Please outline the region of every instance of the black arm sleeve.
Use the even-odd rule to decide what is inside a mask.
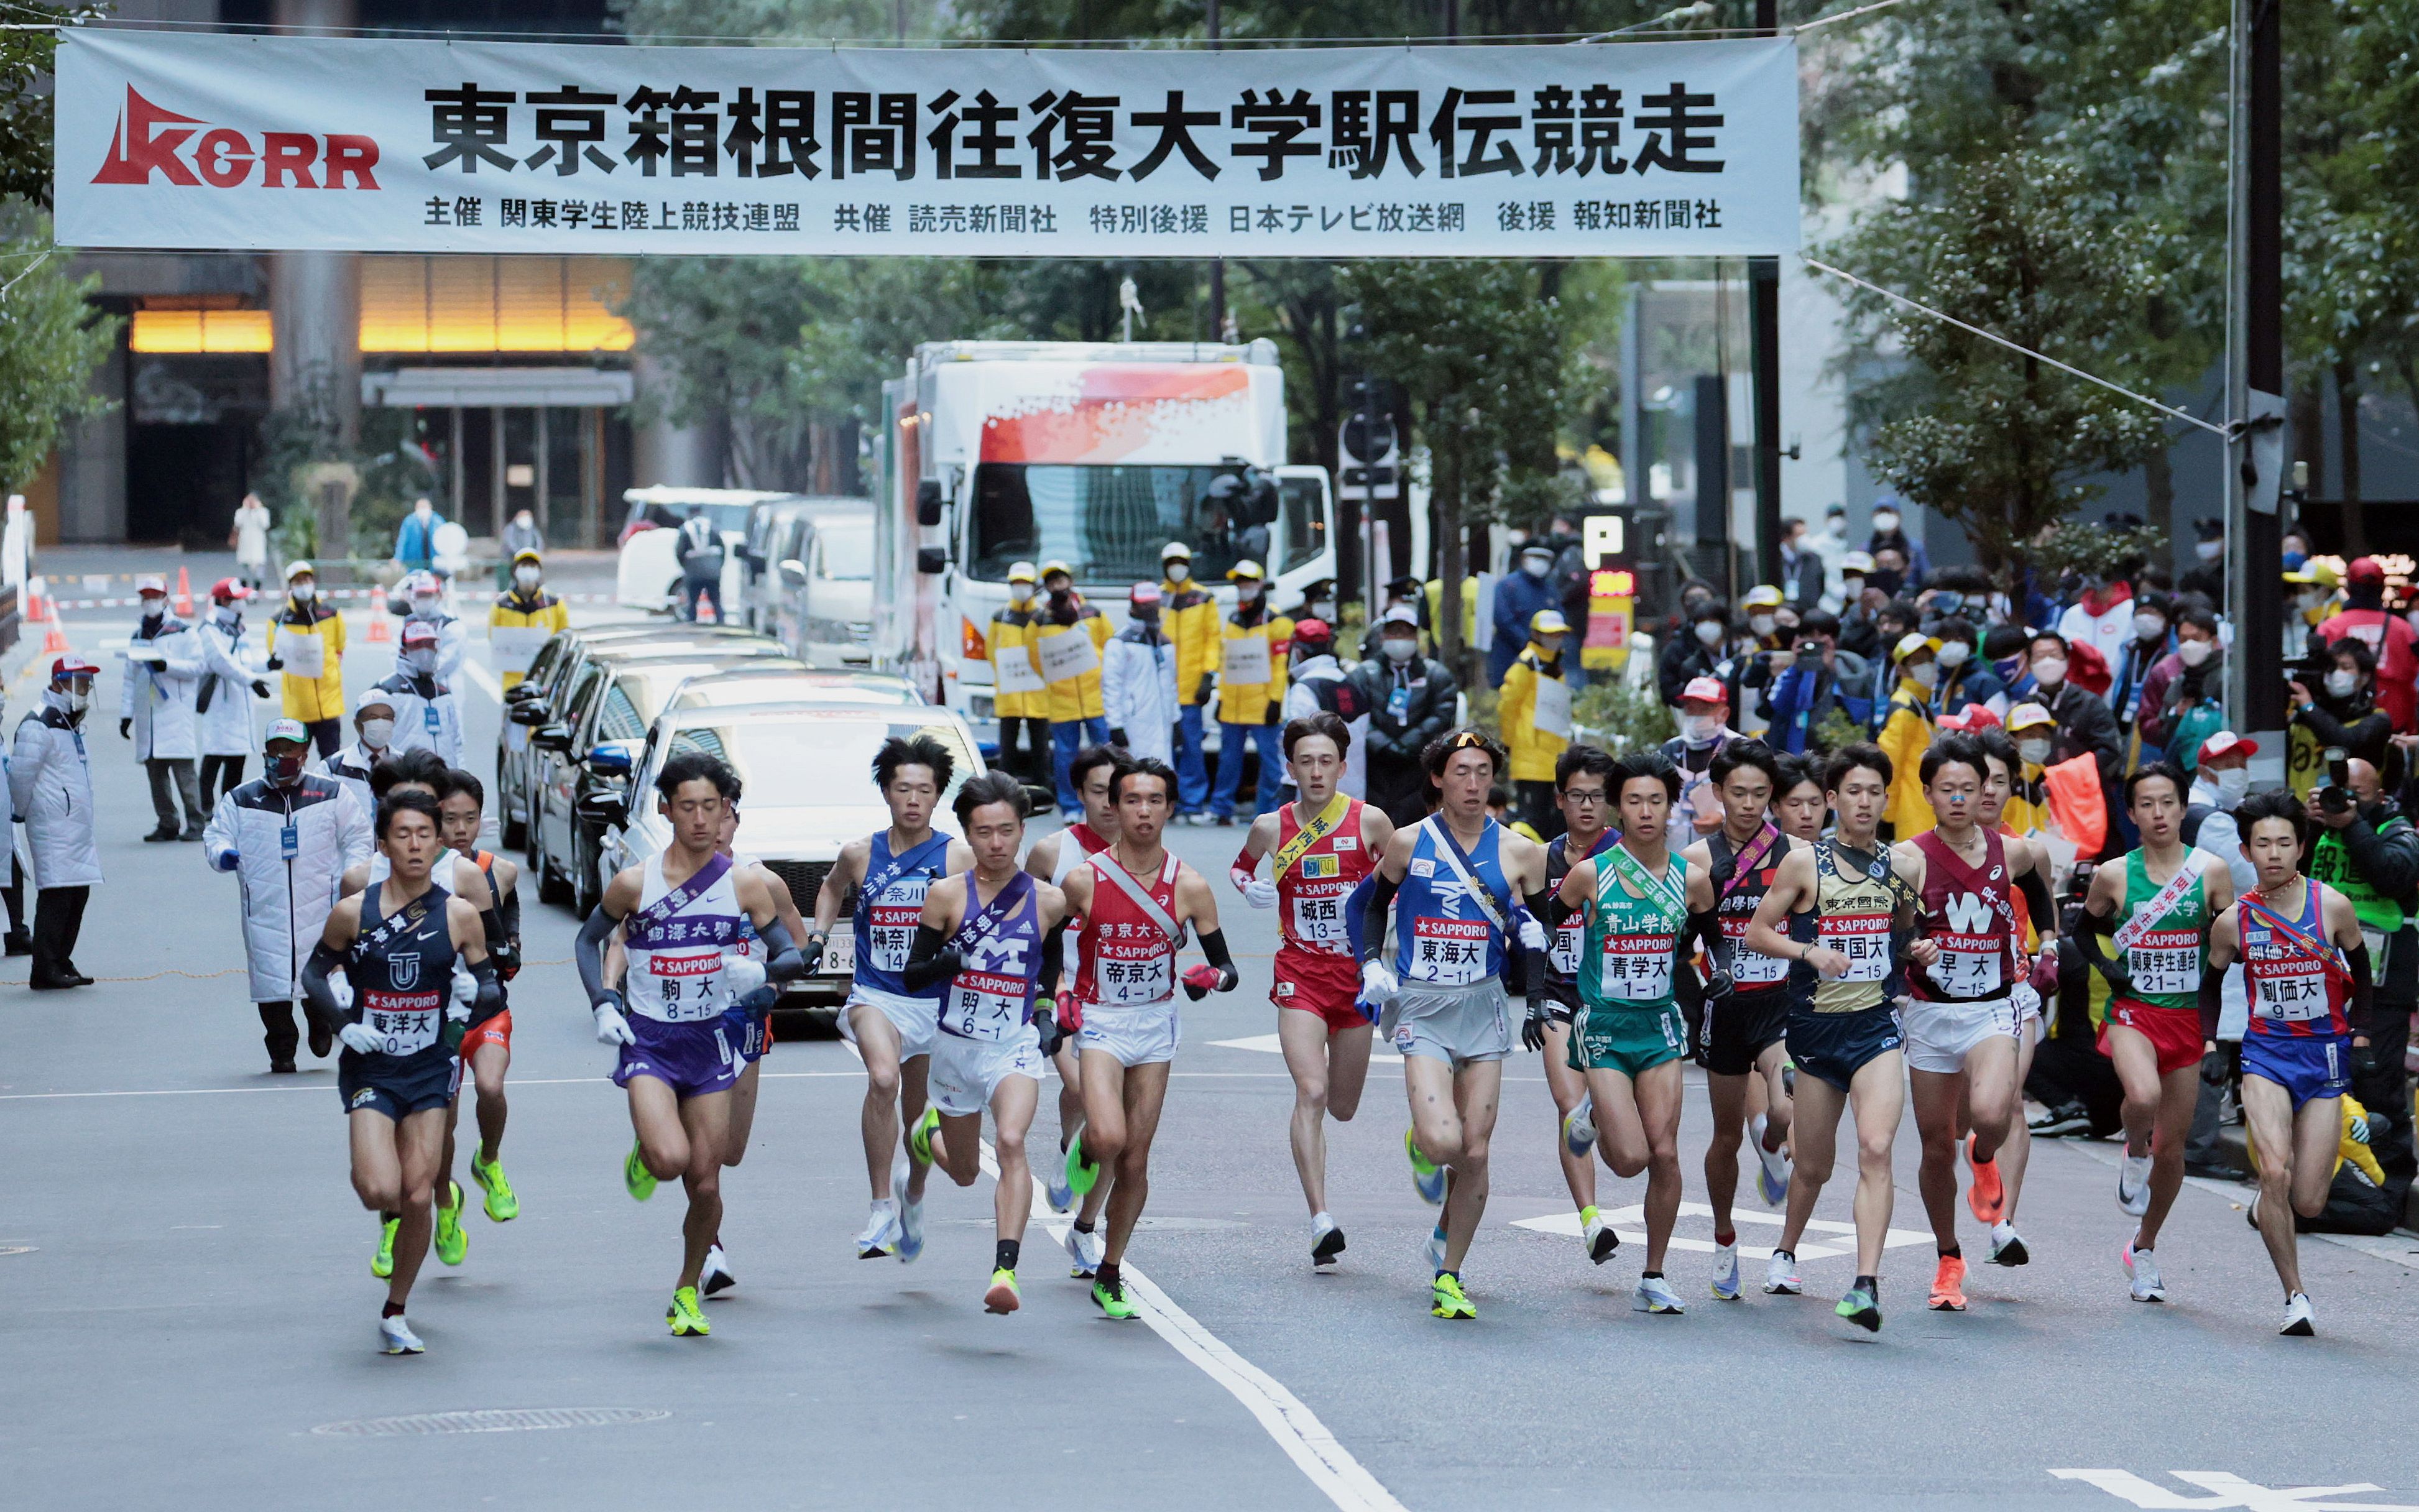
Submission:
[[[2224,969],[2205,969],[2197,992],[2197,1007],[2204,1041],[2215,1041],[2223,1008]]]
[[[499,967],[494,955],[467,966],[478,986],[470,1011],[469,1026],[474,1027],[501,1013],[507,1006]]]
[[[1240,974],[1234,964],[1222,929],[1203,933],[1198,938],[1207,962],[1222,972],[1221,992],[1231,991],[1240,981]]]
[[[319,943],[305,963],[301,975],[305,1009],[315,1022],[332,1028],[349,1021],[337,1005],[329,978],[331,973],[345,963],[344,954]]]
[[[933,927],[919,923],[907,964],[901,970],[901,980],[910,991],[920,992],[936,982],[954,977],[963,966],[963,953],[953,948],[945,948],[943,933]]]
[[[501,935],[491,933],[488,942],[489,952],[498,958],[503,970],[516,973],[520,964],[521,905],[518,891],[516,887],[501,895],[497,911]]]
[[[2087,907],[2082,915],[2083,933],[2088,936],[2095,936],[2107,947],[2104,950],[2098,946],[2088,944],[2083,953],[2088,964],[2102,975],[2113,991],[2129,995],[2134,992],[2130,972],[2114,947],[2115,917],[2097,914]]]
[[[1727,948],[1720,925],[1718,909],[1690,912],[1684,931],[1676,944],[1684,963],[1693,944],[1701,944],[1713,973],[1726,978],[1729,967]],[[1727,990],[1727,983],[1707,982],[1708,986],[1717,986],[1717,995]],[[1693,975],[1684,969],[1675,973],[1675,980]]]
[[[1547,980],[1549,962],[1546,951],[1530,949],[1518,940],[1517,931],[1507,946],[1521,954],[1522,959],[1516,978],[1524,995],[1540,991]],[[1551,901],[1558,892],[1558,888],[1549,891],[1542,890],[1523,894],[1522,904],[1547,933],[1550,948],[1552,927],[1548,922]]]
[[[2057,916],[2046,881],[2036,867],[2016,880],[2016,887],[2025,901],[2037,935],[2045,936],[2055,933]]]
[[[2374,995],[2373,967],[2366,943],[2365,938],[2361,943],[2349,949],[2346,954],[2352,980],[2352,992],[2348,1015],[2351,1034],[2365,1038],[2369,1031]]]
[[[777,917],[761,928],[758,933],[767,950],[766,978],[769,983],[784,983],[798,980],[807,974],[807,965],[783,922]]]
[[[1383,953],[1389,913],[1401,883],[1386,878],[1381,870],[1372,873],[1368,903],[1364,917],[1364,934],[1361,959],[1365,962],[1379,959]]]
[[[1063,944],[1068,926],[1067,920],[1062,918],[1045,936],[1042,946],[1042,957],[1037,982],[1039,995],[1044,999],[1055,998],[1063,972],[1065,952]]]
[[[619,999],[619,994],[604,985],[604,949],[620,921],[609,915],[601,903],[588,918],[576,937],[574,947],[575,960],[583,986],[593,1006]]]

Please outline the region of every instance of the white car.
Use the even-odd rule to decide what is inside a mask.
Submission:
[[[858,706],[887,708],[926,706],[927,701],[907,678],[886,673],[743,667],[693,677],[683,684],[664,707],[666,712],[767,703],[814,707]]]
[[[935,828],[956,833],[950,804],[963,782],[986,769],[970,728],[962,717],[942,707],[816,706],[805,702],[669,709],[656,719],[630,776],[626,812],[607,811],[599,873],[603,880],[655,853],[668,842],[669,827],[654,802],[655,779],[671,754],[694,750],[729,762],[744,785],[735,849],[764,862],[786,883],[801,914],[811,918],[820,886],[844,843],[886,826],[890,816],[872,781],[871,762],[885,739],[930,733],[950,750],[955,765],[935,817]],[[835,931],[820,972],[790,989],[783,1006],[835,1008],[846,995],[854,969],[853,933],[844,927]]]
[[[763,491],[659,486],[626,490],[624,496],[631,510],[621,532],[616,602],[624,607],[655,611],[679,611],[683,573],[674,551],[678,530],[695,507],[702,507],[721,534],[724,544],[720,601],[724,622],[740,623],[746,572],[740,553],[753,504],[792,496]]]

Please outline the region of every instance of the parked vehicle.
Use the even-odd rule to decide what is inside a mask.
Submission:
[[[862,499],[839,496],[787,495],[752,505],[741,555],[745,576],[739,619],[748,626],[796,646],[797,593],[809,558],[809,540],[816,519],[835,515],[870,517],[870,503]],[[783,570],[793,562],[799,570]]]
[[[822,707],[859,706],[887,708],[926,706],[921,693],[903,678],[885,673],[834,671],[825,670],[792,671],[770,662],[746,664],[693,678],[680,687],[666,705],[667,711],[725,707],[763,702],[793,703]]]
[[[726,619],[738,619],[745,579],[740,548],[745,543],[751,508],[761,502],[797,497],[754,490],[655,486],[624,490],[630,512],[621,532],[616,598],[621,606],[655,611],[677,611],[683,577],[675,550],[675,534],[694,506],[702,506],[720,532],[725,545],[720,591]]]
[[[848,501],[813,509],[800,517],[799,557],[778,563],[785,594],[778,636],[801,659],[812,667],[866,669],[871,666],[874,532],[873,509],[867,501]]]

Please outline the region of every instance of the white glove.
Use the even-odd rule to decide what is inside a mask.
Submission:
[[[635,1045],[635,1037],[622,1012],[609,1003],[601,1003],[594,1006],[595,1035],[599,1042],[616,1045]]]
[[[457,956],[452,974],[452,994],[447,1017],[455,1021],[467,1023],[477,996],[478,987],[476,980]]]
[[[1278,898],[1278,888],[1274,882],[1255,876],[1246,881],[1240,889],[1248,905],[1256,909],[1268,909],[1275,907]]]
[[[347,977],[340,972],[330,977],[331,995],[341,1011],[349,1012],[353,1006],[354,995]]]
[[[346,1047],[364,1055],[376,1053],[380,1047],[380,1041],[364,1026],[357,1023],[347,1023],[338,1029],[337,1038]]]
[[[1543,926],[1533,914],[1524,906],[1518,910],[1517,930],[1518,940],[1525,949],[1542,952],[1548,949],[1548,939]]]
[[[1371,960],[1363,964],[1360,1000],[1380,1004],[1391,1002],[1399,993],[1399,985],[1394,971],[1380,960]]]
[[[2020,1019],[2028,1013],[2037,1013],[2041,1007],[2042,1000],[2039,993],[2027,980],[2016,984],[2011,991],[2011,1003],[2016,1017]]]
[[[726,958],[723,968],[723,980],[729,997],[732,1001],[745,997],[763,985],[766,980],[765,964],[750,957]]]

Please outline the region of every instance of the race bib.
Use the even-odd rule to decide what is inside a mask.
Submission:
[[[1345,919],[1346,895],[1312,896],[1298,892],[1292,900],[1290,937],[1297,943],[1323,949],[1340,950],[1346,949],[1348,940]]]
[[[1098,670],[1101,664],[1097,650],[1085,627],[1080,624],[1072,628],[1038,640],[1038,654],[1042,677],[1050,684],[1061,683]]]
[[[1744,942],[1750,916],[1725,916],[1722,920],[1722,933],[1730,947],[1730,973],[1734,983],[1743,986],[1767,986],[1786,980],[1790,963],[1783,959],[1765,955],[1749,949]]]
[[[325,673],[325,642],[316,634],[301,631],[281,638],[274,649],[282,661],[285,675],[310,680],[319,680]]]
[[[2197,993],[2201,976],[2201,937],[2196,930],[2147,930],[2128,950],[2128,968],[2137,993],[2169,995]]]
[[[1675,950],[1669,935],[1607,933],[1600,957],[1601,986],[1605,996],[1633,1002],[1657,1002],[1672,995]]]
[[[1094,980],[1099,1003],[1107,1006],[1144,1006],[1166,1001],[1174,995],[1175,953],[1163,940],[1158,946],[1145,940],[1102,939],[1098,947],[1094,964]]]
[[[948,1032],[965,1038],[992,1041],[1003,1040],[1023,1026],[1031,985],[1021,976],[963,970],[955,977],[945,1006],[943,1023]]]
[[[2252,1011],[2262,1018],[2283,1022],[2304,1022],[2325,1018],[2329,1015],[2326,972],[2321,963],[2299,957],[2262,964],[2253,978]]]
[[[1480,980],[1485,975],[1490,930],[1485,920],[1448,918],[1423,916],[1414,918],[1408,976],[1416,980],[1441,985],[1462,986]]]
[[[1536,681],[1533,721],[1536,731],[1567,740],[1573,732],[1572,695],[1568,683],[1559,679],[1541,676]]]
[[[870,957],[867,964],[879,970],[895,974],[905,968],[921,916],[929,880],[920,877],[901,879],[886,888],[881,898],[868,906]]]
[[[724,953],[718,945],[707,949],[647,951],[643,968],[655,986],[654,1004],[645,1003],[643,994],[632,1003],[650,1017],[668,1023],[692,1022],[720,1016],[726,1005],[723,987]]]
[[[1034,668],[1031,653],[1023,644],[1004,648],[994,663],[994,683],[997,693],[1009,695],[1024,694],[1044,691],[1045,684],[1041,673]]]
[[[2005,940],[1993,934],[1942,933],[1932,935],[1941,953],[1929,974],[1933,981],[1947,995],[1958,997],[1987,997],[2002,990]]]
[[[361,995],[362,1026],[378,1040],[377,1053],[394,1057],[409,1056],[438,1042],[444,995],[440,992],[398,992],[387,990],[368,990]]]
[[[1576,914],[1558,928],[1552,941],[1549,954],[1553,969],[1564,977],[1577,977],[1584,943],[1584,919]]]
[[[1847,956],[1850,965],[1843,980],[1854,982],[1880,982],[1888,979],[1891,962],[1891,917],[1888,913],[1825,915],[1818,923],[1819,944]]]
[[[1225,687],[1241,687],[1264,685],[1270,682],[1271,664],[1269,640],[1261,635],[1252,635],[1227,639],[1223,641],[1221,678]]]

